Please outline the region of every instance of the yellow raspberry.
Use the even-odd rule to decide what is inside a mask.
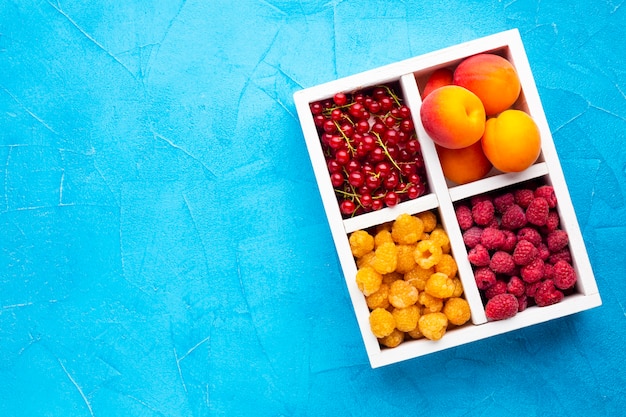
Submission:
[[[375,256],[375,255],[374,251],[371,251],[357,259],[356,262],[358,268],[361,268],[365,266],[371,266],[371,263]]]
[[[399,244],[412,244],[418,241],[423,233],[424,227],[422,220],[417,217],[412,216],[408,214],[400,214],[393,223],[391,233],[395,242]]]
[[[420,315],[420,308],[416,305],[412,305],[404,308],[393,308],[392,313],[396,322],[396,328],[401,331],[406,332],[412,331],[417,327],[417,323],[419,319]]]
[[[418,301],[423,307],[422,314],[432,313],[441,311],[443,307],[443,300],[439,298],[433,296],[424,291],[425,292],[420,292],[418,297]]]
[[[403,279],[403,274],[400,273],[396,271],[387,274],[383,274],[383,283],[390,285],[395,281],[401,279]]]
[[[443,254],[440,245],[436,244],[431,238],[427,240],[423,240],[417,243],[415,248],[414,255],[416,263],[423,268],[426,269],[430,268],[437,264],[441,258],[442,254]]]
[[[417,217],[421,219],[423,223],[424,227],[424,232],[429,233],[433,230],[434,230],[438,223],[437,216],[431,211],[428,211],[417,214]]]
[[[435,229],[430,232],[430,240],[435,241],[438,246],[442,247],[442,248],[450,244],[449,238],[442,225],[438,225]]]
[[[357,230],[350,235],[349,240],[351,251],[354,257],[359,258],[370,252],[374,249],[374,237],[367,232],[363,230]]]
[[[442,311],[445,315],[450,323],[454,324],[459,326],[464,324],[470,319],[471,315],[469,304],[465,299],[456,297],[452,297],[446,301]]]
[[[405,274],[416,266],[415,258],[414,255],[415,245],[399,244],[397,247],[397,260],[396,271],[402,274]]]
[[[399,308],[404,308],[414,304],[417,302],[419,293],[417,289],[407,282],[403,280],[397,280],[392,283],[389,290],[389,301],[394,307]]]
[[[376,233],[374,237],[375,247],[376,249],[384,243],[389,243],[387,242],[395,243],[392,237],[391,232],[391,231],[386,229],[382,229]]]
[[[423,334],[419,331],[419,327],[418,325],[415,329],[409,332],[406,332],[406,335],[413,339],[418,339],[423,337]]]
[[[404,333],[396,328],[392,333],[385,337],[379,338],[379,342],[384,346],[389,348],[393,348],[399,346],[404,340]]]
[[[435,272],[434,268],[429,268],[425,269],[417,265],[412,269],[404,274],[404,280],[408,282],[416,288],[422,292],[429,277]]]
[[[388,298],[389,294],[389,285],[383,282],[377,291],[367,296],[366,297],[366,302],[370,310],[373,310],[377,308],[381,308],[385,309],[389,306],[389,302]]]
[[[366,266],[357,271],[356,277],[356,281],[358,288],[362,291],[365,296],[369,296],[379,290],[380,286],[382,283],[382,275],[372,268],[373,267]]]
[[[397,264],[397,249],[395,244],[392,240],[391,242],[385,242],[376,248],[374,258],[371,264],[374,269],[378,272],[382,274],[390,273],[395,271]]]
[[[418,322],[418,326],[421,333],[427,338],[431,340],[440,340],[445,333],[447,328],[448,322],[446,315],[440,312],[434,312],[436,313],[431,313],[421,316]]]
[[[447,275],[440,272],[436,272],[430,276],[426,283],[425,288],[425,292],[437,298],[443,299],[451,297],[454,294],[456,287],[454,280]]]
[[[455,290],[453,294],[453,297],[460,297],[463,293],[463,286],[461,281],[458,277],[454,277],[456,278],[453,278],[455,285]]]
[[[395,328],[395,320],[393,316],[390,312],[385,309],[381,308],[377,308],[371,312],[369,317],[370,327],[375,337],[380,338],[387,336],[392,333]]]
[[[451,278],[455,277],[458,271],[458,267],[456,262],[454,258],[449,253],[444,253],[441,258],[439,262],[435,266],[435,271],[440,272],[445,274]]]

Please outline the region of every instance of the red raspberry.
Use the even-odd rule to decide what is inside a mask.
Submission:
[[[468,253],[468,259],[472,265],[479,267],[488,266],[490,262],[490,255],[487,249],[481,244],[477,244],[474,248],[470,249]]]
[[[501,320],[513,317],[517,314],[519,306],[517,298],[510,294],[499,294],[489,300],[486,305],[485,310],[486,315],[489,320]]]
[[[513,261],[518,265],[523,266],[529,264],[532,260],[536,258],[538,254],[538,250],[532,243],[524,239],[518,241],[513,252]]]
[[[500,227],[500,223],[497,217],[494,216],[493,220],[485,226],[485,228],[489,227],[499,229]]]
[[[467,230],[463,234],[463,240],[465,244],[468,248],[472,248],[476,246],[476,244],[480,243],[481,238],[483,231],[483,229],[477,226],[473,226]]]
[[[544,280],[538,287],[535,294],[534,298],[537,305],[541,307],[550,305],[555,304],[559,302],[564,298],[564,294],[556,288],[554,282],[551,280]]]
[[[494,220],[495,216],[495,209],[493,204],[491,200],[484,200],[475,204],[472,208],[472,213],[473,219],[476,224],[480,226],[486,226],[490,224]]]
[[[525,310],[528,306],[528,298],[526,295],[522,295],[518,297],[517,296],[518,304],[519,304],[518,308],[518,312],[521,312]]]
[[[548,263],[544,263],[544,279],[554,279],[555,269],[553,264]]]
[[[568,245],[569,241],[567,232],[561,229],[557,229],[547,235],[546,242],[548,247],[551,252],[557,252],[564,248]]]
[[[544,281],[538,281],[531,284],[526,284],[525,296],[529,297],[534,298],[535,294],[536,294],[537,290],[542,283]]]
[[[539,258],[536,258],[528,264],[521,267],[520,274],[522,279],[527,283],[532,283],[536,282],[540,280],[544,277],[544,261]]]
[[[501,280],[496,280],[496,282],[491,286],[484,291],[484,294],[487,299],[490,299],[500,294],[505,294],[507,291],[507,284],[505,281]]]
[[[562,260],[567,262],[571,264],[572,263],[572,259],[571,254],[568,248],[565,248],[555,253],[551,253],[548,259],[548,262],[552,264],[556,264],[559,260]]]
[[[540,233],[535,229],[531,227],[524,227],[517,231],[517,236],[518,240],[524,239],[532,243],[535,247],[539,247],[542,242],[542,237]]]
[[[480,290],[485,290],[491,286],[496,282],[496,275],[492,270],[487,267],[480,267],[475,270],[474,275],[477,286]]]
[[[548,203],[550,208],[555,208],[557,204],[557,199],[553,187],[549,185],[545,185],[537,188],[534,192],[534,197],[541,197],[545,198]]]
[[[538,257],[542,259],[543,261],[547,261],[550,257],[551,253],[546,244],[542,242],[537,247],[538,253]]]
[[[489,266],[492,270],[498,274],[511,275],[516,271],[516,266],[511,254],[500,250],[495,252],[492,256],[490,261]]]
[[[526,218],[528,222],[534,225],[538,226],[542,226],[546,225],[550,208],[548,203],[546,199],[542,197],[534,198],[526,209]]]
[[[480,239],[480,243],[484,246],[489,250],[496,250],[501,248],[506,242],[506,238],[502,230],[490,227],[484,229],[481,235]]]
[[[501,214],[505,213],[508,208],[515,204],[515,199],[513,193],[509,192],[498,196],[493,199],[494,206],[497,212]]]
[[[490,201],[492,200],[490,196],[486,194],[479,194],[481,195],[476,195],[471,197],[470,200],[470,205],[473,206],[474,206],[481,202],[486,201]]]
[[[558,289],[564,290],[572,288],[575,284],[577,280],[576,273],[574,269],[570,264],[562,260],[558,260],[554,265],[554,284]]]
[[[504,229],[515,230],[519,229],[523,227],[527,224],[527,220],[526,215],[524,211],[520,205],[514,204],[507,209],[502,216],[501,222]]]
[[[555,230],[559,227],[560,223],[560,219],[559,215],[556,211],[551,209],[548,214],[548,218],[546,223],[543,227],[547,233],[551,232]]]
[[[473,222],[472,211],[467,205],[460,205],[455,210],[457,221],[459,224],[460,228],[464,231],[468,229],[473,226]]]
[[[534,198],[534,192],[530,189],[519,189],[514,191],[515,202],[523,208],[527,208],[531,202]]]
[[[507,285],[507,292],[516,296],[516,297],[520,297],[524,295],[526,290],[526,286],[522,279],[517,276],[512,276]]]
[[[517,237],[515,233],[513,231],[509,230],[503,230],[503,232],[505,236],[505,242],[503,246],[502,245],[501,250],[511,253],[514,249],[514,248],[517,243]]]

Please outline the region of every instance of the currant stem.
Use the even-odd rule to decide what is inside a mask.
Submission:
[[[384,152],[387,157],[394,166],[398,171],[402,172],[400,168],[396,162],[392,157],[389,152],[386,146],[382,140],[379,134],[375,132],[373,132],[377,139],[378,144],[380,145]]]
[[[384,88],[392,99],[393,99],[398,106],[402,105],[401,104],[401,100],[395,93],[391,88],[385,85],[381,85],[380,87]]]

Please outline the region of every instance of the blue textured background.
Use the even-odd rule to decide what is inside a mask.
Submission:
[[[626,126],[626,7],[622,0],[580,2],[502,1],[354,1],[326,0],[148,1],[0,0],[0,416],[368,416],[416,414],[457,416],[518,414],[527,416],[622,415],[626,404],[626,257],[623,252],[626,229],[626,153],[624,149]],[[603,300],[603,306],[558,320],[375,370],[370,369],[345,288],[291,98],[296,90],[511,28],[520,30],[561,159]]]

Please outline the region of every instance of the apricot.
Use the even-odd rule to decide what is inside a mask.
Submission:
[[[492,167],[491,163],[483,152],[481,141],[478,141],[468,147],[457,149],[449,149],[435,145],[443,172],[444,176],[449,180],[457,184],[465,184],[483,178],[488,174]]]
[[[495,168],[503,172],[520,172],[531,166],[537,160],[541,151],[541,139],[539,130],[534,120],[526,113],[520,110],[509,109],[487,120],[484,134],[481,140],[482,148],[486,156]]]
[[[482,102],[487,116],[495,115],[511,107],[517,99],[521,90],[521,86],[518,74],[513,65],[506,59],[498,55],[487,53],[482,53],[464,59],[455,69],[453,77],[453,84],[466,88],[478,96]]]
[[[452,84],[453,78],[453,71],[447,68],[441,68],[436,70],[431,74],[427,80],[423,91],[421,96],[422,100],[431,92],[436,89],[443,86]]]
[[[466,147],[480,140],[484,132],[486,115],[484,107],[480,99],[473,93],[466,88],[454,85],[446,85],[433,90],[424,100],[420,109],[420,115],[423,126],[427,133],[436,144],[446,148],[457,149]]]

